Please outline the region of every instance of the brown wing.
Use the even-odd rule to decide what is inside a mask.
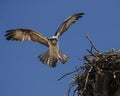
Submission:
[[[67,31],[68,28],[74,23],[75,23],[75,21],[82,17],[84,14],[85,13],[80,13],[76,14],[72,14],[74,15],[68,17],[60,26],[56,32],[55,35],[57,38],[61,35],[66,31]]]
[[[28,29],[12,29],[14,30],[10,30],[6,31],[7,33],[5,36],[7,40],[14,40],[19,41],[30,40],[43,44],[47,46],[50,46],[48,44],[48,40],[46,36],[45,38],[45,36],[41,34],[36,32],[36,31]]]

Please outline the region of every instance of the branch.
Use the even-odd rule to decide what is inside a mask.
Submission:
[[[97,52],[99,52],[92,41],[88,35],[86,35],[86,37],[90,43],[91,45],[91,52],[93,47]]]
[[[81,67],[83,66],[79,67],[78,69],[76,67],[76,70],[68,73],[59,78],[58,81],[65,77],[66,76],[76,72],[79,72],[77,71],[85,68],[84,67],[86,66]]]

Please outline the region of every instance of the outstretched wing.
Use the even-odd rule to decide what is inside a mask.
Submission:
[[[56,32],[55,35],[57,38],[61,35],[66,31],[67,31],[68,28],[74,23],[75,23],[75,21],[82,17],[84,14],[85,13],[80,13],[76,14],[72,14],[74,15],[68,17],[60,26]]]
[[[14,30],[10,30],[6,31],[7,33],[5,36],[7,40],[12,40],[21,41],[30,40],[43,44],[47,46],[50,46],[48,44],[48,40],[46,36],[45,38],[45,36],[41,34],[36,32],[36,31],[28,29],[12,29]]]

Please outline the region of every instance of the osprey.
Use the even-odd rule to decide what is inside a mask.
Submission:
[[[55,35],[50,38],[48,38],[45,36],[33,30],[29,29],[16,29],[5,31],[7,32],[5,36],[7,40],[13,40],[20,41],[31,40],[37,42],[46,46],[50,48],[44,53],[39,56],[38,57],[41,62],[51,67],[55,67],[58,61],[62,63],[63,64],[67,62],[68,60],[68,56],[67,56],[61,52],[59,51],[58,46],[58,39],[63,33],[67,31],[67,30],[73,23],[84,15],[84,13],[79,13],[77,14],[73,14],[73,15],[68,17],[60,26],[56,32]]]

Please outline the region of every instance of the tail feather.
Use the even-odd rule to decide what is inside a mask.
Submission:
[[[56,67],[56,64],[58,60],[57,61],[57,57],[51,56],[50,55],[50,51],[48,49],[47,51],[39,56],[38,57],[41,62],[51,67]]]
[[[49,50],[39,56],[38,57],[42,63],[47,63],[49,56]]]
[[[58,56],[51,54],[50,55],[50,50],[47,50],[47,51],[39,56],[38,57],[39,59],[42,63],[47,65],[51,67],[56,67],[56,63],[59,61],[63,64],[67,62],[68,61],[68,57],[64,54],[61,52],[59,52]]]
[[[59,59],[62,64],[64,64],[68,61],[69,57],[61,52],[59,52],[59,57],[60,55]]]

